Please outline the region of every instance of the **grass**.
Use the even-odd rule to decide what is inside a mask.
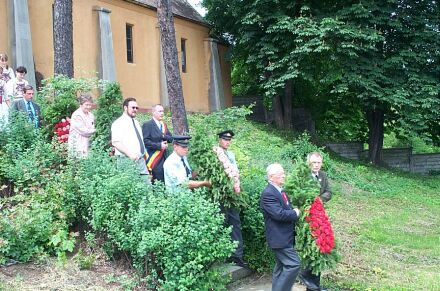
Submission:
[[[334,228],[339,241],[343,258],[336,269],[328,272],[323,280],[326,284],[335,288],[357,290],[440,290],[440,216],[440,179],[436,177],[423,177],[383,170],[355,163],[346,163],[336,162],[334,166],[335,177],[333,184],[335,195],[333,200],[326,205],[333,220]]]

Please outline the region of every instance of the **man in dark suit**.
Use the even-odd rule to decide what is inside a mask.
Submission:
[[[311,170],[311,178],[318,181],[320,184],[320,195],[321,200],[325,203],[331,199],[331,192],[327,174],[321,170],[323,159],[322,155],[318,152],[310,152],[307,157],[307,162]],[[321,288],[320,279],[320,274],[315,275],[309,267],[305,266],[304,270],[301,271],[300,275],[300,279],[306,286],[306,291],[327,291],[327,289]]]
[[[294,248],[294,231],[295,221],[299,220],[300,214],[299,209],[293,209],[287,195],[282,189],[284,182],[285,176],[283,167],[279,164],[270,164],[267,168],[268,185],[261,194],[260,205],[265,221],[266,239],[269,246],[273,251],[275,255],[276,264],[273,271],[272,282],[272,291],[290,291],[297,277],[300,270],[300,259]]]
[[[16,111],[26,113],[29,120],[37,129],[40,125],[40,120],[41,114],[39,105],[33,101],[34,91],[33,87],[30,85],[25,85],[23,92],[23,97],[15,101],[12,105],[12,111]]]
[[[143,140],[147,153],[146,161],[148,170],[152,173],[153,180],[158,180],[164,182],[164,173],[163,166],[164,162],[167,157],[167,151],[168,143],[173,141],[172,140],[171,134],[167,126],[163,121],[164,109],[160,104],[157,104],[152,107],[152,119],[144,123],[142,127]]]

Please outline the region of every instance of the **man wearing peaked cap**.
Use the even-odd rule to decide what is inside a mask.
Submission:
[[[218,137],[221,139],[230,141],[234,136],[235,135],[233,131],[231,130],[225,130],[223,131],[218,133]]]
[[[190,189],[202,187],[210,187],[211,183],[208,181],[200,181],[190,180],[192,177],[192,171],[189,165],[187,158],[189,142],[192,136],[184,135],[173,135],[173,153],[165,160],[164,165],[164,171],[165,185],[169,188],[174,189],[180,186],[187,187]]]
[[[217,134],[219,138],[218,142],[218,146],[214,148],[219,161],[227,161],[221,163],[229,172],[228,176],[234,181],[234,191],[238,196],[240,192],[239,169],[233,152],[228,149],[234,136],[234,132],[229,129],[220,132]],[[225,224],[228,226],[232,226],[231,240],[238,242],[238,245],[230,259],[235,264],[242,267],[247,267],[247,264],[243,260],[243,242],[240,217],[238,209],[230,207],[225,207],[224,205],[220,205],[221,210],[225,217]],[[226,160],[223,158],[226,156]],[[231,173],[231,167],[233,171]]]

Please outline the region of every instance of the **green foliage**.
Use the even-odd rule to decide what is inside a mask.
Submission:
[[[206,194],[181,189],[178,193],[167,193],[153,196],[148,200],[144,198],[141,203],[139,212],[134,218],[135,231],[140,233],[141,239],[137,248],[137,253],[140,257],[148,255],[150,264],[163,274],[158,280],[162,290],[197,290],[222,289],[225,283],[218,266],[211,270],[211,265],[218,261],[222,262],[233,252],[235,245],[230,240],[230,229],[223,229],[223,222],[224,218],[220,211],[218,205],[206,201]]]
[[[161,184],[150,185],[140,176],[134,164],[128,159],[115,159],[102,152],[94,152],[86,159],[80,161],[76,179],[78,183],[83,217],[96,233],[104,234],[111,243],[120,251],[126,252],[133,258],[134,264],[140,272],[145,272],[153,286],[159,286],[166,290],[205,290],[203,286],[221,288],[225,283],[216,268],[212,268],[213,263],[224,261],[232,252],[234,245],[230,242],[229,229],[223,229],[223,217],[219,212],[218,205],[207,202],[206,193],[186,191],[167,193]]]
[[[303,211],[305,206],[310,205],[314,198],[319,195],[320,186],[318,181],[311,179],[310,169],[306,162],[299,160],[298,159],[293,170],[288,176],[285,183],[284,188],[289,195],[293,207],[303,208],[299,209]]]
[[[325,270],[334,268],[340,258],[336,247],[329,253],[321,253],[315,242],[314,238],[310,235],[311,229],[308,222],[304,219],[308,216],[310,207],[315,197],[319,196],[320,186],[319,182],[311,178],[310,169],[306,162],[302,161],[297,161],[293,170],[286,180],[284,188],[289,195],[293,207],[299,208],[301,212],[301,217],[296,223],[295,232],[296,230],[295,246],[301,259],[302,264],[309,267],[316,274],[321,273]]]
[[[45,186],[52,176],[52,171],[58,171],[66,159],[65,150],[62,145],[55,143],[47,143],[38,130],[36,130],[24,117],[18,114],[10,124],[7,131],[0,132],[0,141],[2,150],[0,152],[2,159],[0,166],[0,179],[8,182],[14,185],[16,192],[20,192],[24,194],[29,194],[34,191]]]
[[[248,207],[244,208],[240,213],[242,225],[242,231],[245,248],[245,261],[249,264],[251,268],[259,272],[270,272],[273,266],[274,258],[272,250],[269,249],[266,242],[264,220],[263,215],[260,209],[260,197],[261,193],[267,184],[265,170],[260,167],[253,167],[242,176],[241,177],[241,186],[248,195]]]
[[[77,96],[82,92],[88,92],[98,88],[100,81],[96,79],[71,79],[64,75],[56,75],[56,76],[43,80],[43,86],[39,93],[37,101],[41,107],[41,113],[44,119],[43,126],[43,131],[47,137],[51,138],[53,135],[53,129],[55,124],[59,122],[62,118],[69,117],[80,106],[77,100]]]
[[[96,259],[96,255],[92,253],[88,254],[85,254],[85,251],[82,249],[80,249],[76,255],[75,257],[75,261],[77,264],[80,270],[90,270],[93,266],[94,263]]]
[[[213,150],[213,146],[216,141],[214,133],[209,137],[204,130],[195,134],[194,138],[194,142],[191,143],[191,157],[194,157],[191,162],[197,170],[198,176],[201,180],[209,180],[213,186],[208,190],[213,201],[219,202],[227,207],[235,207],[237,208],[245,205],[245,199],[246,195],[242,192],[238,194],[234,192],[233,185],[234,180],[228,177],[223,166],[217,157],[217,156]]]
[[[93,138],[93,146],[106,151],[108,150],[111,139],[111,125],[115,119],[120,116],[121,112],[121,108],[123,99],[122,94],[119,83],[108,83],[104,85],[104,90],[98,98],[97,104],[99,108],[95,111],[96,125],[96,131],[92,138]]]
[[[1,200],[4,208],[0,220],[0,243],[2,246],[0,249],[0,265],[12,260],[23,262],[38,258],[46,253],[58,256],[61,261],[65,261],[65,253],[73,251],[75,240],[74,234],[69,232],[68,218],[63,210],[61,195],[54,190],[55,187],[60,187],[60,182],[55,185],[48,186],[29,198],[18,195],[8,199],[4,198]]]
[[[19,114],[12,119],[7,130],[0,132],[1,151],[0,178],[1,182],[11,186],[14,190],[11,197],[1,198],[2,216],[0,226],[0,240],[4,245],[0,252],[0,264],[13,259],[22,262],[47,254],[56,254],[60,260],[65,259],[65,253],[73,250],[75,239],[69,231],[69,224],[72,219],[73,211],[72,207],[65,203],[63,187],[63,170],[67,156],[65,147],[57,143],[47,143],[40,131],[35,129],[23,115]]]

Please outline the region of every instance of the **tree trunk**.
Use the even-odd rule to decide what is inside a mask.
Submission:
[[[175,134],[181,134],[188,133],[188,125],[184,101],[182,85],[178,60],[178,53],[176,43],[174,24],[171,6],[169,0],[158,0],[157,13],[159,22],[159,26],[161,38],[161,43],[163,54],[168,94],[172,116],[173,130]]]
[[[272,105],[273,109],[275,123],[278,128],[288,129],[292,128],[292,96],[293,80],[288,80],[285,84],[284,90],[282,95],[277,95],[273,97]]]
[[[277,128],[284,128],[284,117],[283,108],[280,95],[276,95],[273,97],[272,106],[274,118],[275,123]]]
[[[373,109],[367,109],[366,114],[369,130],[369,138],[368,143],[369,147],[368,158],[371,163],[378,165],[381,161],[381,152],[383,147],[384,129],[384,110],[377,108]]]
[[[54,5],[54,53],[54,71],[55,75],[60,74],[73,78],[74,74],[73,59],[73,32],[72,9],[72,0],[55,0]]]
[[[293,80],[291,79],[286,81],[285,86],[283,98],[283,102],[284,120],[283,119],[284,124],[284,128],[289,129],[293,128],[292,127],[292,112],[293,92]]]

